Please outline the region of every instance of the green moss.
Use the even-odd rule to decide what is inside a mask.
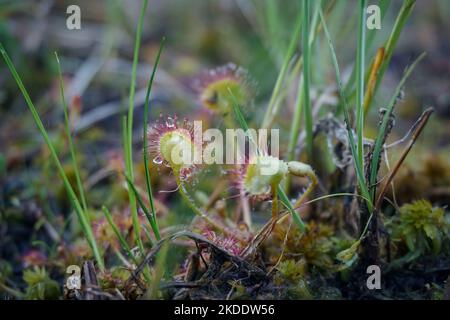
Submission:
[[[51,279],[44,268],[35,267],[34,269],[29,269],[24,271],[23,278],[28,286],[25,295],[25,299],[34,300],[47,300],[58,299],[61,294],[60,289],[60,285],[55,281]]]
[[[278,267],[278,272],[274,278],[274,283],[279,286],[283,287],[285,292],[284,291],[285,298],[300,299],[312,299],[313,297],[310,291],[305,277],[306,275],[307,262],[303,259],[296,261],[292,259],[282,261]]]
[[[391,219],[388,223],[394,240],[403,242],[406,246],[411,257],[410,261],[424,254],[439,254],[442,250],[443,246],[450,238],[450,224],[446,219],[444,210],[441,208],[432,207],[431,203],[425,200],[419,200],[409,204],[403,205],[400,209],[400,214]]]
[[[312,221],[310,221],[307,228],[309,231],[303,235],[298,228],[291,228],[286,244],[285,257],[296,256],[304,259],[309,267],[317,267],[322,270],[332,270],[334,266],[333,258],[334,232],[330,226]],[[281,243],[284,241],[285,233],[286,232],[284,228],[277,228],[275,231],[275,235]]]

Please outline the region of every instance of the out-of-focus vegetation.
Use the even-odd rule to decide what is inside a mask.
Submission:
[[[450,93],[449,3],[444,0],[422,1],[362,1],[359,7],[349,1],[201,0],[156,0],[142,1],[74,1],[0,1],[0,41],[3,47],[0,68],[0,297],[24,299],[253,298],[288,299],[440,299],[450,296],[450,225],[448,207],[450,196]],[[192,141],[191,121],[201,120],[204,128],[273,128],[280,130],[280,158],[261,155],[257,158],[279,164],[281,169],[271,176],[261,176],[259,165],[178,166],[169,156],[175,145],[185,145],[188,151],[205,147]],[[365,5],[379,4],[382,19],[380,31],[364,28]],[[366,289],[367,265],[380,265],[384,284],[381,290]],[[74,2],[81,7],[81,30],[66,29],[66,7]],[[66,286],[68,265],[81,266],[82,288],[76,291]]]

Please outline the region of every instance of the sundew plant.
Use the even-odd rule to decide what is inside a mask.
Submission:
[[[129,300],[151,299],[442,299],[450,297],[450,218],[448,206],[450,198],[449,127],[450,52],[448,46],[450,5],[444,0],[425,1],[241,0],[202,1],[146,0],[127,2],[113,0],[92,2],[6,1],[0,3],[0,256],[0,298],[5,299]]]

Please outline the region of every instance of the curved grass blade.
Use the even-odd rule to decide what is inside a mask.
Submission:
[[[295,30],[292,37],[281,68],[279,73],[273,90],[269,102],[268,107],[266,111],[262,126],[264,128],[269,128],[272,126],[273,120],[275,116],[278,112],[277,101],[279,99],[280,91],[284,79],[290,62],[294,54],[299,36],[300,36],[301,25],[301,21],[300,17],[299,18]]]
[[[67,137],[69,144],[69,148],[72,160],[72,163],[74,170],[75,177],[80,198],[82,206],[85,211],[87,210],[87,204],[84,190],[78,165],[77,157],[71,133],[67,102],[65,101],[64,82],[62,76],[61,67],[59,59],[57,52],[55,52],[55,56],[57,63],[57,68],[59,77],[61,98],[64,112],[65,128]],[[87,214],[88,222],[89,218]]]
[[[159,242],[160,236],[158,225],[156,219],[156,213],[153,196],[151,183],[151,179],[149,167],[148,162],[148,142],[147,131],[149,108],[149,99],[154,79],[155,74],[159,63],[161,53],[163,49],[165,42],[165,37],[163,37],[161,41],[160,46],[148,85],[147,90],[144,107],[144,112],[143,135],[143,150],[144,148],[143,157],[144,165],[145,169],[146,183],[151,210],[153,214],[152,216],[153,222],[151,225],[156,238]]]
[[[313,123],[311,106],[310,93],[310,75],[311,71],[310,56],[310,51],[309,39],[310,35],[309,31],[310,27],[309,25],[310,21],[309,17],[310,13],[310,0],[303,0],[302,13],[302,39],[303,61],[303,91],[304,115],[306,135],[306,142],[308,155],[310,160],[312,159],[313,147]]]
[[[356,73],[356,69],[354,66],[351,73],[344,90],[349,101],[355,94],[355,89],[353,86],[355,82]],[[367,35],[366,46],[366,55],[372,47],[375,39],[376,34],[379,33],[379,30],[375,29],[373,30],[369,30]],[[379,5],[381,18],[381,22],[383,22],[386,16],[387,11],[391,3],[391,0],[379,0]],[[366,72],[366,78],[370,75]]]
[[[402,78],[397,86],[384,114],[378,133],[377,137],[375,141],[374,150],[372,155],[372,159],[370,165],[370,169],[369,184],[371,188],[370,192],[372,201],[376,200],[375,199],[375,188],[377,177],[379,160],[383,147],[383,139],[388,123],[393,111],[395,105],[403,87],[407,79],[415,67],[425,55],[425,53],[422,53],[405,71]]]
[[[132,255],[131,249],[128,245],[125,239],[117,226],[114,222],[112,218],[112,216],[110,212],[107,208],[106,206],[102,206],[102,210],[107,221],[113,230],[122,248],[133,261],[137,265],[137,261],[133,254]]]
[[[373,96],[376,82],[381,65],[385,55],[385,49],[381,46],[377,51],[370,68],[368,73],[369,75],[367,79],[367,86],[366,91],[364,97],[364,119],[366,118],[369,111],[369,107],[371,103]]]
[[[125,160],[125,167],[126,175],[130,178],[132,182],[134,181],[132,147],[133,126],[134,104],[138,59],[144,18],[148,3],[148,0],[144,0],[142,4],[135,37],[135,41],[133,55],[132,73],[131,78],[129,98],[129,104],[127,122],[125,128],[124,142]],[[142,254],[144,254],[144,249],[140,235],[140,227],[137,210],[136,200],[133,192],[128,188],[128,194],[130,203],[130,207],[133,223],[133,229],[137,244]]]
[[[400,35],[414,7],[416,0],[408,0],[404,1],[393,27],[392,31],[385,45],[385,54],[377,78],[374,91],[374,95],[375,95],[386,71],[390,61]]]
[[[330,50],[331,57],[335,70],[335,75],[339,93],[344,107],[343,109],[346,125],[348,139],[355,167],[356,175],[359,188],[362,195],[365,199],[370,212],[373,210],[373,206],[367,185],[366,185],[364,176],[363,169],[360,164],[357,160],[357,149],[353,132],[350,126],[349,108],[343,87],[336,55],[334,47],[332,42],[330,36],[326,23],[323,16],[322,10],[319,11],[320,17],[324,29],[324,33],[328,42]]]
[[[134,192],[133,193],[130,187],[128,189],[128,193],[130,204],[130,208],[133,228],[133,232],[135,239],[137,245],[142,255],[144,252],[144,248],[140,234],[140,223],[138,214],[137,210],[136,199]],[[125,158],[131,151],[131,145],[128,144],[127,135],[127,117],[123,115],[122,122],[122,139],[123,139]],[[128,172],[127,168],[125,168],[125,175],[127,176]],[[128,186],[129,184],[127,180]]]
[[[60,175],[71,202],[74,208],[82,229],[99,267],[102,272],[105,268],[103,260],[101,256],[91,227],[88,221],[86,212],[83,209],[70,183],[59,159],[53,144],[30,97],[23,83],[6,51],[0,42],[0,52],[4,59],[26,102],[27,107],[28,107],[39,130],[50,152],[52,158]]]
[[[365,16],[366,4],[366,0],[360,0],[359,3],[358,30],[357,52],[356,65],[356,122],[357,144],[357,160],[363,171],[364,171],[364,147],[363,143],[364,125],[364,107],[363,109],[364,93],[365,57],[365,40],[366,21]]]
[[[151,226],[153,231],[155,232],[155,237],[159,237],[160,238],[159,230],[157,225],[156,222],[155,212],[151,213],[150,212],[144,203],[142,199],[142,198],[134,185],[134,184],[128,176],[125,176],[126,179],[130,188],[137,200],[139,204]]]

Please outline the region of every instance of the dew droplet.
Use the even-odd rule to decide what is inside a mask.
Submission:
[[[154,158],[153,161],[155,164],[159,165],[163,163],[163,161],[161,157],[158,156]]]
[[[166,121],[166,125],[168,128],[172,128],[175,127],[175,122],[173,118],[171,117],[167,117]]]

